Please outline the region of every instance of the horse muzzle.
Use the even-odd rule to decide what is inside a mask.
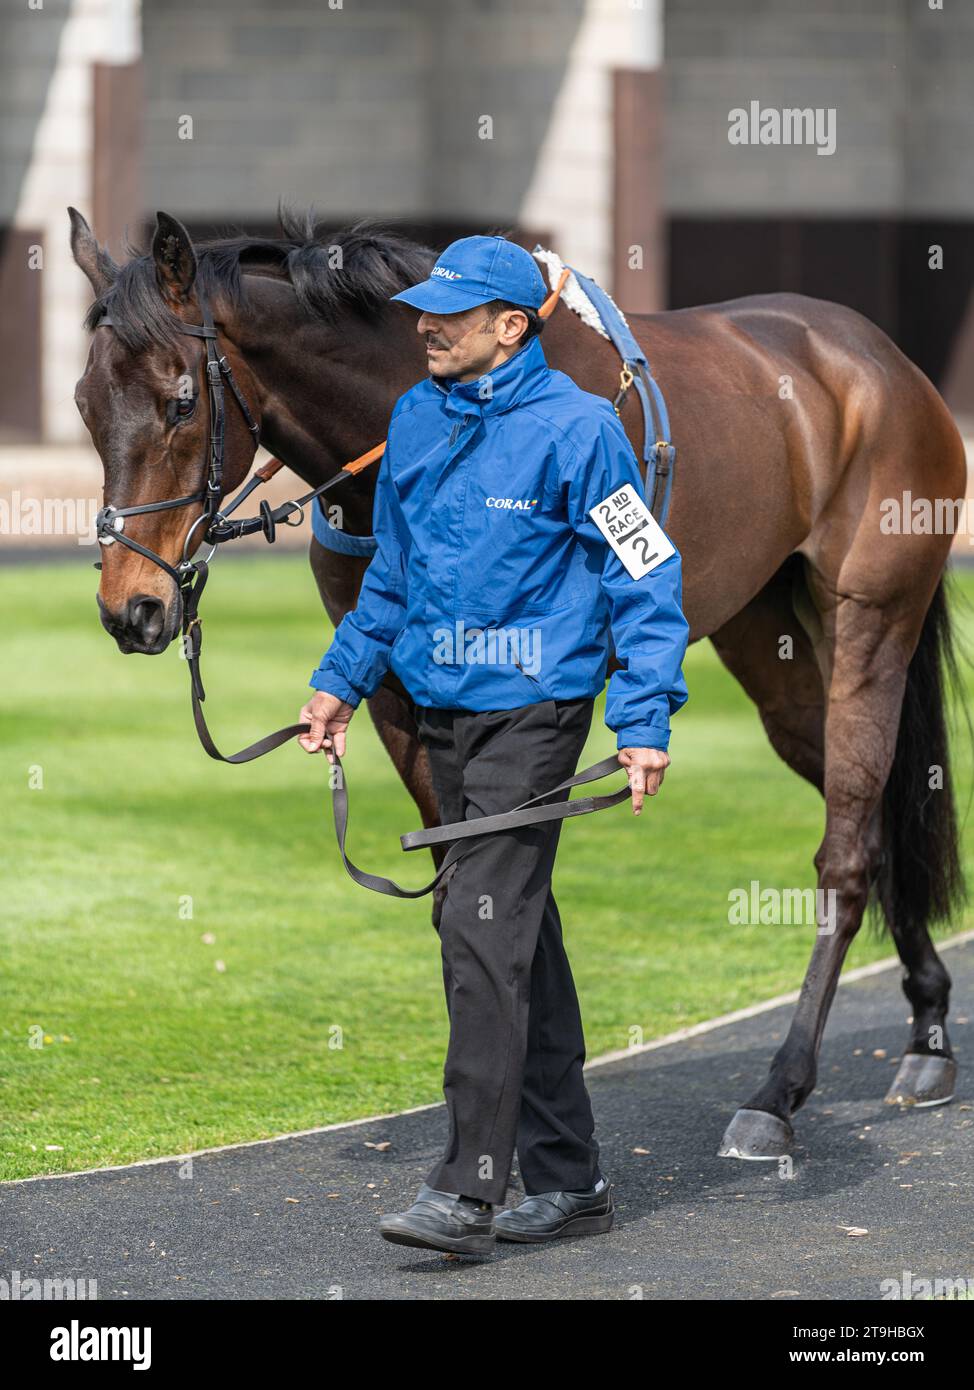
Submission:
[[[101,596],[97,596],[101,624],[115,640],[122,653],[160,654],[170,645],[178,630],[181,606],[178,595],[169,605],[160,597],[148,594],[136,594],[129,598],[120,611],[114,611],[107,606]]]

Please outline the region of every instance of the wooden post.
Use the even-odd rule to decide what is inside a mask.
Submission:
[[[97,62],[93,64],[92,196],[93,230],[116,260],[124,259],[123,240],[127,227],[130,238],[137,241],[141,237],[144,212],[142,188],[143,140],[142,136],[143,94],[142,62],[138,59],[130,63],[118,64]]]
[[[5,308],[0,318],[0,352],[4,365],[0,378],[0,443],[40,439],[42,426],[41,365],[42,302],[41,297],[42,271],[29,265],[30,247],[45,245],[42,229],[0,228],[0,300]]]
[[[662,75],[658,69],[614,69],[612,75],[613,99],[613,162],[612,295],[621,308],[638,314],[658,311],[666,307],[666,256],[663,202]],[[642,269],[633,269],[630,265],[631,247],[641,248]]]

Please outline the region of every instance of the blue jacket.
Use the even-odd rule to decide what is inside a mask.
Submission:
[[[681,668],[689,632],[681,606],[681,560],[677,552],[635,581],[590,518],[589,510],[624,484],[642,497],[642,484],[632,447],[609,401],[580,389],[567,375],[549,368],[537,336],[488,376],[472,382],[424,380],[401,396],[394,409],[376,487],[373,522],[378,547],[366,573],[356,609],[344,617],[310,684],[355,705],[376,691],[390,667],[417,705],[478,711],[509,709],[550,699],[594,698],[604,686],[610,643],[622,665],[609,680],[605,719],[619,746],[668,748],[670,716],[688,699]]]

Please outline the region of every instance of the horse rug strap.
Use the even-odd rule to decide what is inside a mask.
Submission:
[[[443,844],[451,845],[435,877],[421,889],[406,889],[389,878],[364,871],[353,863],[346,852],[349,805],[345,771],[336,752],[330,782],[335,830],[339,852],[346,871],[357,884],[372,891],[404,899],[417,899],[433,891],[472,846],[464,842],[484,836],[581,816],[612,807],[631,796],[628,784],[617,792],[542,805],[548,797],[600,779],[613,772],[624,770],[614,755],[607,758],[507,812],[409,832],[401,836],[402,848],[407,851]],[[232,755],[222,755],[210,734],[202,708],[205,695],[199,668],[202,629],[195,612],[184,632],[185,653],[191,676],[191,695],[193,718],[201,745],[212,759],[234,765],[249,763],[284,745],[311,728],[307,723],[293,724],[268,734]]]
[[[650,369],[648,359],[633,334],[622,312],[611,297],[591,278],[574,269],[570,268],[581,289],[594,306],[607,335],[619,354],[637,392],[642,406],[644,425],[643,455],[646,466],[644,490],[651,512],[661,527],[665,527],[670,504],[676,460],[676,449],[670,438],[670,424],[664,396]],[[617,398],[617,414],[621,396],[625,396],[626,386]]]

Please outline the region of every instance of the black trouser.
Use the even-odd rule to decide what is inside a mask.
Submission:
[[[449,879],[439,927],[450,1036],[443,1080],[450,1127],[445,1154],[426,1180],[431,1187],[497,1204],[504,1202],[515,1146],[526,1193],[589,1189],[600,1177],[591,1103],[582,1077],[585,1048],[578,1002],[550,884],[561,824],[557,822],[474,840]],[[573,775],[592,720],[592,699],[542,702],[509,711],[485,712],[416,708],[419,734],[429,753],[434,785],[444,823],[504,812]]]

